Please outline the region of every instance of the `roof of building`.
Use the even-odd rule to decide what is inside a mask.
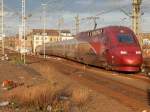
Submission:
[[[46,29],[45,32],[46,32],[48,36],[59,36],[59,30],[53,29]],[[44,29],[32,29],[32,33],[31,31],[28,35],[27,33],[27,36],[32,35],[42,35],[44,31],[42,30]],[[70,30],[61,30],[61,33],[71,33]]]
[[[71,33],[70,30],[61,30],[61,33]]]
[[[44,31],[48,34],[46,35],[54,36],[58,36],[59,34],[58,30],[51,29],[47,29]],[[44,30],[43,32],[43,29],[33,29],[31,33],[35,35],[35,34],[40,33],[38,34],[43,34]]]
[[[140,33],[140,36],[142,36],[142,38],[146,38],[150,39],[150,33]]]

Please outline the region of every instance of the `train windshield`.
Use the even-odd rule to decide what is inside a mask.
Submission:
[[[135,42],[134,38],[130,35],[120,34],[120,36],[119,34],[117,38],[120,43],[126,43],[130,44],[135,43]]]

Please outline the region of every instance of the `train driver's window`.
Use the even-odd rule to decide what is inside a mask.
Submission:
[[[131,44],[135,42],[134,38],[130,35],[122,34],[120,34],[120,36],[119,34],[117,38],[120,43],[126,43]]]

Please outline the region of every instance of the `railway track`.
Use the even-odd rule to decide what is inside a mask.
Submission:
[[[149,110],[150,112],[150,96],[148,95],[149,91],[150,84],[148,79],[146,80],[140,79],[140,77],[128,76],[125,75],[127,74],[118,73],[110,71],[106,71],[102,69],[99,69],[91,67],[86,67],[82,64],[77,63],[67,60],[60,58],[51,57],[45,61],[44,59],[33,56],[27,56],[28,64],[37,63],[47,64],[51,64],[61,72],[62,74],[67,76],[74,80],[75,80],[91,89],[110,97],[116,100],[125,105],[131,109],[135,112],[141,112],[144,110]]]
[[[118,100],[119,102],[123,103],[127,106],[131,108],[135,111],[140,110],[140,111],[145,109],[149,107],[146,106],[148,102],[147,96],[147,93],[143,91],[137,89],[123,83],[118,82],[113,80],[111,80],[105,77],[100,77],[95,74],[94,74],[87,72],[75,72],[77,73],[76,75],[73,71],[72,73],[70,72],[69,74],[68,70],[62,69],[64,70],[62,70],[64,74],[70,75],[70,77],[74,79],[74,78],[82,83],[82,84],[87,85],[93,89],[97,91],[113,98]],[[78,75],[79,73],[79,77]],[[143,108],[140,108],[141,107]]]

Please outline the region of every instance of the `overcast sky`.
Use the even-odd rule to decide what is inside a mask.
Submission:
[[[98,26],[99,27],[101,27],[111,25],[124,25],[130,27],[131,27],[131,19],[119,10],[120,8],[124,9],[127,13],[131,14],[131,0],[26,0],[26,15],[32,14],[30,15],[32,15],[27,21],[27,25],[28,29],[37,28],[43,28],[42,8],[41,4],[43,3],[47,3],[47,7],[46,12],[47,12],[46,17],[47,18],[46,25],[47,28],[54,28],[54,29],[58,28],[58,19],[60,18],[64,18],[64,23],[61,28],[67,29],[71,29],[72,32],[75,32],[75,16],[78,14],[81,18],[85,18],[91,16],[99,15],[100,18],[97,20]],[[21,0],[4,0],[5,8],[5,32],[9,34],[13,34],[18,33],[18,27],[20,23],[21,9]],[[150,32],[150,27],[149,29],[150,23],[150,9],[149,4],[150,6],[150,1],[148,0],[143,0],[142,7],[142,12],[144,12],[144,14],[141,19],[142,22],[141,29],[144,32]],[[92,24],[95,23],[91,20],[86,20],[86,19],[80,21],[80,31],[82,31],[86,30],[93,29],[94,25]]]

